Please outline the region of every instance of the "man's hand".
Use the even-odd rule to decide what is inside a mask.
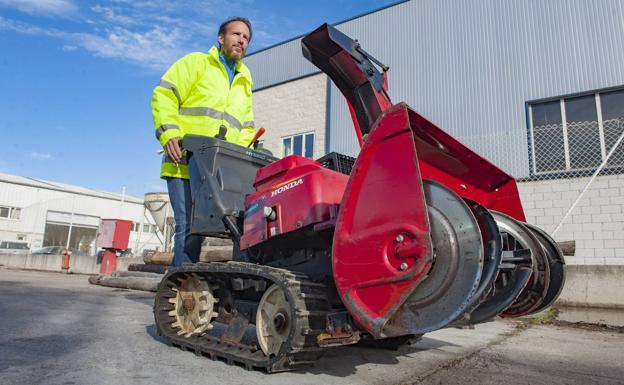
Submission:
[[[180,138],[174,137],[169,140],[166,144],[164,148],[166,155],[176,164],[181,162],[182,158],[182,150],[180,144]]]

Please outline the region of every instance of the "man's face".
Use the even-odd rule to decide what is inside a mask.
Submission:
[[[218,41],[221,46],[221,50],[226,58],[233,60],[239,60],[243,58],[245,54],[249,41],[250,32],[245,23],[238,21],[233,21],[228,24],[224,34],[218,35]]]

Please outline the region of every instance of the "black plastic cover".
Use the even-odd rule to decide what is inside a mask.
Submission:
[[[237,218],[244,209],[245,196],[255,191],[253,185],[257,170],[278,159],[258,151],[221,140],[206,136],[186,135],[184,139],[184,148],[192,154],[189,161],[196,163],[201,179],[198,183],[194,183],[191,229],[192,234],[223,237],[228,235],[224,222],[226,216]]]

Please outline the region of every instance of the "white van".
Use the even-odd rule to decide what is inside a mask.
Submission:
[[[29,245],[26,241],[10,240],[2,240],[0,243],[0,254],[28,254],[30,251]]]

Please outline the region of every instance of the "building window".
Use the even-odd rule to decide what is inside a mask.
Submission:
[[[285,137],[282,138],[282,156],[297,155],[304,156],[309,158],[313,158],[314,148],[314,133],[304,133],[306,134],[301,134]]]
[[[578,172],[594,170],[604,161],[624,129],[624,89],[600,92],[580,96],[564,97],[548,101],[529,104],[532,174],[542,174],[566,172]],[[605,167],[624,167],[624,145],[620,144]]]
[[[53,246],[67,246],[76,255],[90,255],[95,247],[95,243],[98,229],[75,224],[70,225],[62,223],[51,223],[46,221],[43,240],[42,247]]]
[[[150,224],[144,224],[143,227],[143,233],[149,233],[150,231]]]
[[[4,218],[8,219],[19,220],[20,218],[21,212],[21,208],[12,207],[6,206],[0,206],[0,218]]]

